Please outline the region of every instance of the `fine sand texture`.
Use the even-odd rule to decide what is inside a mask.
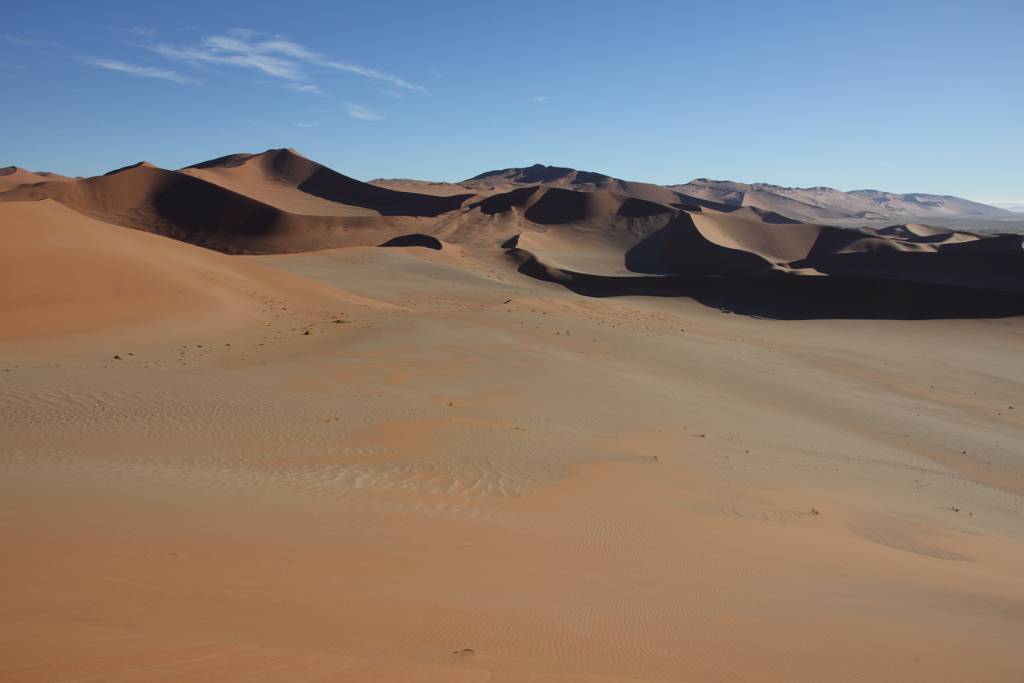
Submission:
[[[0,201],[0,502],[0,624],[0,682],[454,681],[476,682],[1017,681],[1024,679],[1024,362],[1024,320],[1013,311],[1017,280],[975,273],[977,254],[1015,254],[1013,242],[910,224],[871,232],[792,222],[751,208],[688,210],[603,187],[588,191],[538,186],[475,196],[437,217],[411,216],[423,228],[317,251],[235,256],[97,219],[103,192],[48,190],[48,199]],[[287,177],[260,174],[229,181],[174,171],[174,175],[300,217]],[[885,260],[848,267],[842,257],[946,258],[954,278],[924,261],[895,304],[853,307],[865,283],[892,288]],[[820,299],[781,307],[754,295],[794,281]],[[925,317],[907,313],[929,296],[940,300]],[[1006,307],[977,309],[985,296]],[[841,311],[826,296],[850,297]]]

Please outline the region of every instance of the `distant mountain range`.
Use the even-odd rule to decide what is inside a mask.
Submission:
[[[663,186],[621,180],[599,173],[537,164],[532,166],[489,171],[457,184],[478,191],[487,187],[501,188],[536,185],[582,190],[605,188],[624,190],[629,194],[651,200],[671,203],[693,201],[702,204],[707,202],[725,207],[750,207],[779,214],[797,220],[818,222],[844,219],[887,220],[925,219],[933,217],[972,216],[1009,216],[1011,211],[953,196],[918,193],[901,194],[874,190],[859,190],[846,192],[826,187],[796,188],[760,183],[749,184],[700,178],[687,183]]]
[[[764,183],[747,183],[699,178],[683,184],[661,185],[623,180],[600,173],[569,168],[537,164],[527,167],[516,167],[489,171],[456,183],[403,179],[377,179],[364,184],[347,177],[348,188],[359,187],[358,193],[373,192],[367,185],[401,192],[436,196],[489,194],[527,186],[555,187],[580,191],[607,190],[628,196],[669,205],[700,206],[725,210],[746,207],[803,222],[900,221],[922,221],[963,217],[1005,219],[1015,217],[1014,211],[1024,211],[1024,205],[998,207],[953,196],[922,193],[896,193],[874,190],[842,191],[827,187],[794,188]],[[305,167],[314,163],[288,150],[270,150],[260,155],[235,154],[194,165],[183,172],[217,183],[226,177],[216,169],[242,167],[251,157],[260,157],[260,164],[288,166],[292,176],[301,167],[308,187],[324,183],[335,185],[337,173],[317,164],[318,170]],[[66,180],[64,176],[46,172],[32,172],[13,166],[0,168],[0,192],[35,183]],[[448,209],[443,203],[420,199],[432,208],[417,207],[428,214]],[[380,194],[375,198],[387,204],[386,195]],[[228,189],[237,180],[226,181]]]
[[[784,317],[825,316],[883,316],[912,317],[1021,314],[1024,299],[1022,234],[984,233],[925,224],[933,216],[961,223],[982,212],[1010,213],[953,197],[838,191],[826,188],[797,189],[704,180],[673,186],[631,182],[596,173],[540,165],[489,172],[456,184],[401,180],[362,182],[320,164],[290,149],[274,149],[258,154],[231,154],[172,171],[141,162],[90,178],[69,178],[11,168],[0,171],[0,208],[10,216],[67,217],[66,208],[107,224],[137,229],[231,254],[269,254],[352,247],[425,247],[494,266],[504,263],[520,273],[594,296],[633,295],[688,296],[723,309]],[[836,223],[881,214],[892,220],[888,225],[841,227]]]

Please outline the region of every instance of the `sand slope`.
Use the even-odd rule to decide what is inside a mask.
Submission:
[[[1015,310],[1015,302],[1003,295],[1024,293],[1020,236],[980,234],[906,223],[875,230],[837,227],[794,220],[788,202],[799,201],[784,193],[772,195],[780,200],[755,206],[740,197],[695,198],[667,188],[621,181],[607,176],[542,165],[492,172],[464,182],[462,194],[438,195],[399,191],[353,180],[286,148],[261,153],[228,155],[175,172],[140,163],[96,178],[22,185],[0,194],[0,201],[23,201],[50,198],[98,220],[141,229],[229,253],[268,254],[434,239],[467,248],[475,257],[498,263],[511,240],[525,238],[533,248],[518,247],[525,261],[574,275],[593,293],[594,277],[631,276],[633,280],[601,283],[602,295],[613,294],[618,284],[625,292],[671,294],[670,280],[646,281],[635,276],[720,279],[712,288],[730,287],[729,302],[758,286],[747,283],[723,284],[722,278],[776,277],[833,277],[852,282],[855,292],[838,283],[773,283],[785,291],[844,292],[843,299],[885,299],[886,282],[902,282],[900,310],[913,311],[923,299],[957,297],[956,315],[969,315],[978,294],[922,289],[919,284],[997,292],[998,306],[978,306],[978,316]],[[707,292],[708,283],[686,282],[677,295],[692,296],[694,285]],[[761,305],[739,307],[756,315]],[[942,303],[920,309],[942,312]],[[828,295],[817,293],[812,296],[823,303]],[[859,313],[871,316],[872,303]],[[813,315],[828,315],[819,305]],[[886,317],[896,310],[885,304]],[[747,192],[730,184],[730,192]]]
[[[309,250],[356,244],[376,244],[397,235],[413,231],[422,225],[422,218],[398,215],[386,218],[372,211],[351,211],[343,205],[330,215],[309,215],[289,212],[261,200],[279,198],[276,184],[260,182],[239,189],[252,191],[253,197],[188,174],[161,169],[144,162],[97,177],[71,181],[22,186],[0,195],[0,202],[31,201],[48,198],[102,221],[140,229],[229,253],[274,253]],[[293,200],[298,192],[284,193]]]
[[[310,160],[292,149],[273,149],[260,154],[234,154],[190,166],[182,171],[293,213],[309,215],[356,216],[412,216],[433,217],[458,208],[472,193],[450,196],[440,196],[391,190],[355,180]]]
[[[380,243],[398,235],[422,230],[439,215],[458,208],[471,194],[447,197],[393,191],[353,180],[311,161],[291,150],[270,150],[260,155],[238,154],[213,160],[176,172],[141,162],[97,177],[59,182],[19,183],[0,193],[0,201],[29,201],[50,198],[97,220],[145,230],[229,253],[277,253]]]
[[[48,182],[54,182],[69,179],[58,174],[46,172],[33,172],[14,166],[9,166],[5,167],[0,167],[0,192],[5,192],[20,186]]]
[[[0,227],[5,245],[0,260],[0,339],[34,339],[130,328],[149,330],[155,338],[179,325],[232,327],[259,319],[270,301],[293,296],[323,304],[351,301],[342,291],[327,290],[214,252],[170,239],[95,221],[51,200],[0,203]]]
[[[488,215],[471,208],[440,249],[355,247],[297,254],[228,257],[129,229],[98,225],[53,202],[0,204],[1,224],[32,271],[7,284],[29,310],[68,300],[76,289],[140,312],[156,335],[178,334],[173,347],[122,337],[120,320],[92,321],[116,332],[117,345],[85,346],[54,322],[46,345],[0,340],[1,545],[2,681],[465,681],[589,683],[619,681],[1014,681],[1024,675],[1019,646],[1024,626],[1024,507],[1021,320],[764,320],[722,313],[683,298],[589,297],[514,272],[491,243],[516,227],[523,247],[623,251],[633,221],[679,221],[691,239],[726,240],[688,213],[613,220],[615,239],[599,240],[602,219],[543,224],[526,221],[520,208]],[[747,244],[742,224],[728,238],[766,255],[790,257],[807,249],[812,237]],[[292,288],[265,306],[249,307],[248,291],[265,291],[274,272]],[[211,310],[248,319],[225,336],[193,313]],[[343,296],[344,323],[333,323],[318,297]],[[100,261],[103,271],[68,260],[78,252]],[[120,285],[141,291],[148,305],[122,298]],[[470,226],[488,230],[479,243],[467,237]]]
[[[806,287],[835,293],[850,286],[863,291],[842,293],[849,302],[864,295],[875,301],[891,283],[908,283],[899,287],[907,315],[922,303],[922,310],[941,311],[942,305],[923,305],[923,298],[956,296],[958,315],[969,315],[972,306],[978,306],[978,315],[1017,310],[1014,296],[1024,293],[1024,251],[1020,235],[978,235],[910,223],[879,230],[843,228],[793,221],[764,210],[747,207],[723,211],[705,207],[684,208],[640,199],[609,189],[583,191],[534,185],[494,194],[469,205],[458,220],[448,220],[442,231],[450,242],[487,233],[496,244],[501,234],[516,233],[516,241],[500,243],[524,253],[529,272],[544,273],[546,267],[575,273],[577,283],[589,283],[575,291],[613,295],[618,284],[624,293],[671,295],[673,281],[633,279],[599,283],[593,277],[637,275],[717,278],[716,288],[730,287],[729,301],[760,285],[741,282],[730,285],[721,278],[784,277],[791,281],[770,285],[795,294]],[[984,296],[918,288],[917,283],[999,292],[994,310],[983,305]],[[691,295],[695,284],[706,290],[706,283],[680,281],[679,296]],[[805,278],[838,277],[846,283],[804,283]],[[824,304],[824,293],[812,295]],[[818,307],[815,316],[829,313]],[[756,313],[758,308],[740,307]],[[870,315],[870,305],[861,312]]]

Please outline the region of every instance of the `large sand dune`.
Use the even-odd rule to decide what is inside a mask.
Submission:
[[[773,213],[746,207],[724,211],[706,207],[688,207],[652,202],[609,189],[585,191],[535,185],[497,193],[469,205],[458,220],[450,220],[442,230],[453,241],[491,235],[494,242],[503,233],[516,232],[516,242],[502,243],[528,253],[526,272],[551,275],[544,266],[575,273],[576,291],[607,295],[619,293],[694,296],[694,292],[729,289],[732,302],[745,291],[817,292],[813,315],[829,316],[828,306],[820,306],[840,290],[855,289],[841,298],[864,299],[869,305],[857,307],[858,315],[871,315],[872,305],[889,288],[907,315],[940,315],[945,306],[924,300],[953,297],[960,303],[949,308],[961,315],[1019,311],[1018,297],[1024,293],[1024,252],[1020,235],[985,236],[915,224],[893,226],[880,230],[844,228],[793,221]],[[722,280],[752,277],[786,279],[769,283]],[[895,309],[880,301],[877,315],[892,316]],[[787,317],[796,313],[799,298],[787,300]],[[754,313],[772,314],[769,310],[745,305],[738,308]],[[848,306],[836,306],[835,315],[850,315]],[[983,306],[988,291],[999,305]],[[944,285],[945,289],[933,290],[917,284]],[[818,282],[826,275],[843,282]],[[980,290],[958,294],[956,288]],[[713,283],[693,278],[714,278]]]
[[[26,201],[50,198],[95,219],[160,234],[228,253],[275,253],[377,243],[420,227],[439,214],[458,207],[469,196],[439,197],[387,190],[342,176],[289,150],[272,150],[260,155],[233,155],[204,163],[180,172],[162,169],[143,162],[92,178],[21,185],[0,194],[0,201]]]
[[[341,291],[330,290],[195,246],[90,219],[51,200],[0,203],[0,224],[3,228],[4,249],[0,257],[0,270],[3,274],[0,290],[0,338],[28,342],[62,336],[130,329],[135,332],[149,332],[152,337],[174,333],[175,325],[216,327],[226,329],[261,319],[275,300],[294,297],[328,306],[352,300]]]
[[[332,182],[308,193],[308,161],[290,153],[226,157],[179,173],[140,165],[98,178],[21,185],[0,200],[0,491],[1,681],[426,681],[563,682],[662,681],[1014,681],[1023,678],[1024,568],[1024,378],[1019,236],[986,237],[910,223],[872,231],[796,222],[752,206],[725,210],[639,196],[621,185],[505,187],[436,205],[451,210],[388,215],[392,194],[341,200],[352,184],[312,169]],[[256,256],[218,253],[165,235],[235,251],[275,252]]]
[[[563,168],[540,166],[491,172],[463,182],[464,192],[450,195],[407,192],[354,180],[286,148],[256,154],[232,154],[175,171],[160,169],[144,162],[94,178],[46,182],[19,169],[8,174],[26,180],[0,193],[0,202],[50,198],[98,220],[138,228],[229,253],[278,253],[381,244],[406,234],[422,234],[491,250],[522,233],[557,231],[558,266],[593,275],[636,273],[655,275],[732,277],[784,272],[792,277],[832,275],[847,278],[906,281],[1022,292],[1020,240],[1009,236],[985,236],[909,222],[878,230],[831,227],[792,219],[802,214],[785,203],[796,200],[781,192],[782,203],[752,203],[697,191],[693,197],[672,189]]]
[[[452,196],[441,196],[389,190],[355,180],[314,162],[291,149],[277,149],[254,155],[235,154],[194,165],[182,171],[248,196],[258,198],[287,212],[310,215],[365,216],[411,216],[434,217],[457,208],[472,195],[468,193]]]
[[[47,172],[34,172],[14,166],[0,167],[0,192],[5,192],[23,185],[29,185],[48,182],[53,182],[63,180],[67,180],[67,178],[58,174]]]

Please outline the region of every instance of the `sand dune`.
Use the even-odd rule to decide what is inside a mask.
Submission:
[[[409,216],[434,217],[459,207],[471,194],[444,196],[397,191],[357,181],[310,160],[291,149],[275,149],[259,154],[234,154],[194,165],[182,171],[293,213],[309,215],[369,216]]]
[[[145,230],[229,253],[264,254],[383,244],[407,234],[467,247],[483,259],[501,261],[501,246],[516,236],[549,232],[530,254],[558,270],[598,276],[635,274],[688,277],[822,277],[923,283],[1022,293],[1020,240],[906,223],[873,230],[835,227],[790,219],[794,193],[775,193],[780,202],[753,204],[740,197],[707,194],[720,186],[706,181],[695,198],[664,187],[626,182],[603,175],[541,165],[486,173],[460,184],[465,192],[447,196],[398,191],[353,180],[285,148],[257,154],[232,154],[174,172],[141,163],[96,178],[22,185],[0,195],[2,202],[50,198],[98,220]],[[728,191],[742,194],[745,186],[731,184]]]
[[[1024,476],[1021,472],[1024,315],[1020,235],[983,236],[911,223],[870,230],[796,222],[762,209],[664,202],[599,178],[480,190],[472,198],[427,200],[375,193],[287,151],[225,157],[178,173],[140,164],[99,178],[24,185],[0,196],[0,438],[2,681],[462,681],[590,683],[620,681],[1010,681],[1024,676],[1019,647],[1024,626]],[[279,252],[255,256],[224,255],[162,234],[231,251]]]
[[[189,244],[96,221],[75,212],[49,199],[40,201],[0,203],[0,216],[5,246],[0,261],[0,339],[30,339],[116,330],[128,327],[147,330],[155,337],[172,334],[175,325],[230,327],[260,319],[269,302],[297,295],[304,299],[337,304],[345,299],[342,292],[330,291]]]
[[[1019,236],[982,236],[912,224],[871,231],[783,220],[778,215],[749,207],[725,211],[702,207],[687,210],[629,197],[610,190],[581,191],[535,185],[492,195],[470,206],[485,216],[505,216],[502,229],[519,231],[519,249],[530,252],[530,258],[558,270],[596,276],[638,274],[712,278],[764,276],[802,278],[828,275],[870,281],[862,286],[877,293],[885,290],[884,282],[913,282],[1024,294],[1024,253]],[[631,294],[649,290],[664,295],[670,291],[669,282],[647,283],[636,279],[621,283]],[[963,316],[978,298],[968,293],[955,308]],[[848,291],[849,285],[810,284],[816,291]],[[910,312],[914,301],[934,294],[914,288],[915,293],[902,309]],[[1016,311],[1011,303],[986,310]],[[606,293],[614,289],[614,280],[599,288]],[[795,292],[804,285],[787,283],[784,287]],[[941,311],[944,307],[928,305],[919,310]],[[531,248],[522,247],[523,238],[530,240]],[[679,291],[694,291],[690,282]],[[539,242],[534,233],[545,234]]]
[[[69,180],[64,176],[48,172],[33,172],[14,166],[9,166],[5,167],[0,167],[0,193],[10,190],[23,185],[29,185],[47,182],[52,182],[64,180]]]
[[[587,297],[511,270],[493,240],[518,227],[517,248],[568,254],[579,244],[622,254],[630,221],[679,221],[691,239],[745,241],[747,224],[697,227],[694,214],[611,219],[620,236],[599,241],[599,220],[537,225],[518,215],[467,209],[464,221],[489,230],[486,240],[445,241],[443,249],[357,247],[260,257],[228,256],[85,218],[52,201],[0,203],[0,225],[10,241],[3,269],[3,320],[20,301],[41,337],[0,339],[0,465],[3,616],[0,681],[225,681],[714,681],[1013,680],[1022,676],[1019,639],[1024,610],[1019,413],[1021,320],[756,320],[674,297]],[[763,253],[787,257],[809,248],[803,231],[798,239],[757,243]],[[68,331],[106,329],[103,345],[84,345]],[[838,276],[779,279],[783,282],[842,283]],[[124,334],[138,320],[149,337]],[[744,298],[786,293],[761,287]],[[743,278],[698,278],[733,286]]]
[[[71,182],[53,183],[19,188],[0,196],[1,201],[23,201],[49,198],[96,219],[124,226],[137,228],[196,244],[230,252],[262,251],[268,243],[275,250],[286,250],[293,234],[331,227],[330,219],[313,217],[297,217],[258,201],[185,174],[157,168],[145,161],[101,176]]]
[[[448,206],[457,206],[460,199],[439,198],[388,191],[348,179],[288,151],[262,155],[237,155],[206,164],[202,173],[187,173],[160,169],[144,161],[94,178],[21,186],[0,195],[0,201],[27,201],[50,198],[97,220],[144,230],[228,253],[276,253],[320,249],[340,246],[377,244],[394,236],[415,231],[432,212]]]

